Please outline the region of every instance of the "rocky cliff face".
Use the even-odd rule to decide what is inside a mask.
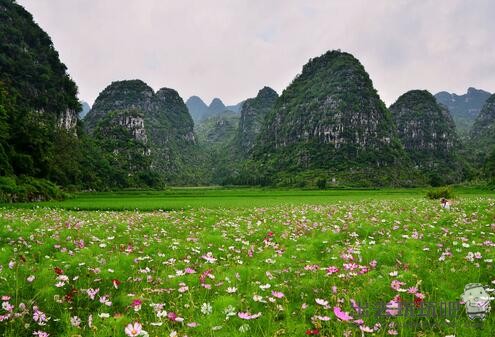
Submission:
[[[71,79],[64,64],[60,61],[59,56],[49,36],[34,21],[32,15],[14,1],[4,0],[0,2],[0,166],[0,174],[24,175],[50,179],[60,184],[73,184],[78,173],[77,154],[77,113],[80,107],[77,97],[77,86]],[[4,113],[9,118],[2,118]]]
[[[58,117],[57,122],[58,127],[72,132],[75,136],[76,134],[76,128],[78,121],[78,115],[74,109],[67,109],[63,112],[59,113]]]
[[[180,180],[185,167],[194,165],[196,137],[193,131],[193,122],[185,104],[176,91],[168,88],[163,88],[154,93],[150,87],[140,80],[114,82],[102,91],[96,100],[93,107],[84,120],[86,129],[91,133],[95,132],[103,121],[115,124],[127,130],[127,134],[135,140],[148,146],[150,157],[150,167],[152,171],[161,175],[166,181],[173,182]],[[100,138],[104,139],[101,133],[109,129],[99,129]],[[134,111],[133,115],[129,115],[128,111]],[[109,121],[106,116],[113,116]]]
[[[196,130],[198,137],[198,141],[202,144],[206,144],[210,149],[213,148],[224,151],[232,151],[232,148],[228,149],[226,147],[231,147],[233,139],[237,132],[239,123],[239,115],[229,111],[215,115],[204,120],[199,123]]]
[[[421,171],[437,184],[441,178],[444,183],[458,182],[462,178],[460,170],[461,166],[457,158],[459,143],[454,122],[446,107],[437,103],[434,97],[427,90],[412,90],[402,95],[390,108],[395,121],[400,139],[410,157]]]
[[[102,91],[97,98],[93,106],[84,119],[84,125],[86,130],[90,133],[96,128],[98,122],[107,114],[112,111],[131,109],[135,108],[144,112],[146,111],[150,112],[157,109],[157,104],[154,98],[155,95],[153,89],[141,80],[114,81]]]
[[[104,115],[98,122],[96,127],[93,131],[93,135],[99,146],[106,154],[107,159],[115,173],[119,173],[131,187],[139,182],[144,174],[151,171],[152,165],[151,149],[148,145],[148,139],[144,121],[144,115],[142,111],[136,108],[114,110]]]
[[[482,151],[488,151],[495,146],[495,93],[489,97],[482,109],[480,113],[477,117],[474,123],[471,131],[470,136],[472,140],[476,146],[476,148]]]
[[[239,124],[235,142],[241,154],[244,155],[251,151],[254,146],[255,141],[261,130],[265,118],[269,111],[273,108],[278,97],[278,94],[272,89],[268,87],[265,87],[260,90],[255,98],[251,98],[245,101],[242,106]]]
[[[449,93],[444,91],[440,92],[435,95],[437,102],[447,107],[455,122],[459,134],[463,135],[467,135],[470,129],[484,104],[491,94],[485,91],[470,87],[468,89],[466,94],[458,95],[454,93]]]
[[[273,170],[294,172],[319,169],[329,172],[361,172],[363,176],[376,176],[378,180],[385,179],[399,179],[391,168],[400,166],[404,168],[408,166],[407,159],[396,134],[394,124],[390,113],[380,99],[368,75],[359,61],[349,54],[338,51],[330,51],[321,56],[313,59],[304,66],[302,71],[284,91],[266,118],[264,126],[256,145],[255,157],[267,163],[272,163]],[[385,177],[384,172],[390,168],[390,177]]]

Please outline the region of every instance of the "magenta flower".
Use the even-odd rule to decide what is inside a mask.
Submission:
[[[327,274],[330,275],[334,274],[335,273],[339,272],[339,268],[338,268],[334,266],[331,266],[327,268]]]
[[[173,312],[169,312],[167,315],[168,319],[172,321],[176,321],[177,317],[177,314]]]
[[[131,306],[136,312],[140,310],[142,305],[142,301],[139,299],[134,299],[131,304]]]
[[[354,319],[348,313],[341,310],[340,307],[334,307],[333,310],[336,317],[343,321],[348,321]]]

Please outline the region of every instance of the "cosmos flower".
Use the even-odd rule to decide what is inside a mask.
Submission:
[[[239,318],[246,320],[250,320],[255,319],[261,316],[262,315],[261,312],[259,312],[256,314],[251,314],[247,312],[239,312],[238,315]]]
[[[315,300],[317,304],[318,304],[325,307],[329,305],[327,304],[330,303],[326,300],[318,298],[315,299]]]
[[[136,322],[134,323],[129,323],[125,328],[125,332],[127,336],[132,337],[138,336],[141,334],[142,330],[142,326],[140,323]]]
[[[343,321],[348,321],[354,319],[346,312],[342,311],[340,307],[335,306],[333,309],[334,313],[336,316],[338,318]]]

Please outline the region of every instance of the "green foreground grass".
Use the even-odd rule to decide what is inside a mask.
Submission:
[[[469,320],[462,309],[451,316],[423,317],[426,305],[458,302],[467,283],[479,283],[495,288],[495,198],[480,190],[457,190],[451,211],[442,209],[438,201],[424,199],[425,190],[295,191],[243,189],[227,190],[182,189],[163,192],[143,192],[83,194],[65,202],[0,208],[0,335],[5,337],[141,336],[162,337],[255,336],[382,336],[422,337],[469,336],[494,337],[495,317],[491,313],[479,328]],[[413,305],[409,316],[398,316],[397,303]]]

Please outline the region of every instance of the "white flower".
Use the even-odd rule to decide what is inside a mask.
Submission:
[[[226,316],[227,321],[231,316],[235,316],[237,313],[236,314],[236,309],[231,305],[230,305],[226,308],[225,308],[224,312]]]
[[[263,298],[262,296],[254,294],[256,295],[253,296],[253,300],[256,302],[266,303],[266,302]]]
[[[242,333],[248,332],[250,330],[250,326],[248,324],[244,324],[240,326],[239,331]]]
[[[233,293],[237,292],[237,288],[235,287],[230,287],[228,288],[227,289],[227,293]]]
[[[71,317],[70,321],[72,326],[75,327],[79,327],[81,323],[81,319],[77,316],[72,316],[74,317]]]
[[[212,313],[212,307],[210,303],[203,303],[201,307],[201,311],[204,315],[208,315]]]
[[[322,306],[328,306],[328,301],[327,301],[323,299],[317,298],[315,300],[317,304],[321,305]]]

